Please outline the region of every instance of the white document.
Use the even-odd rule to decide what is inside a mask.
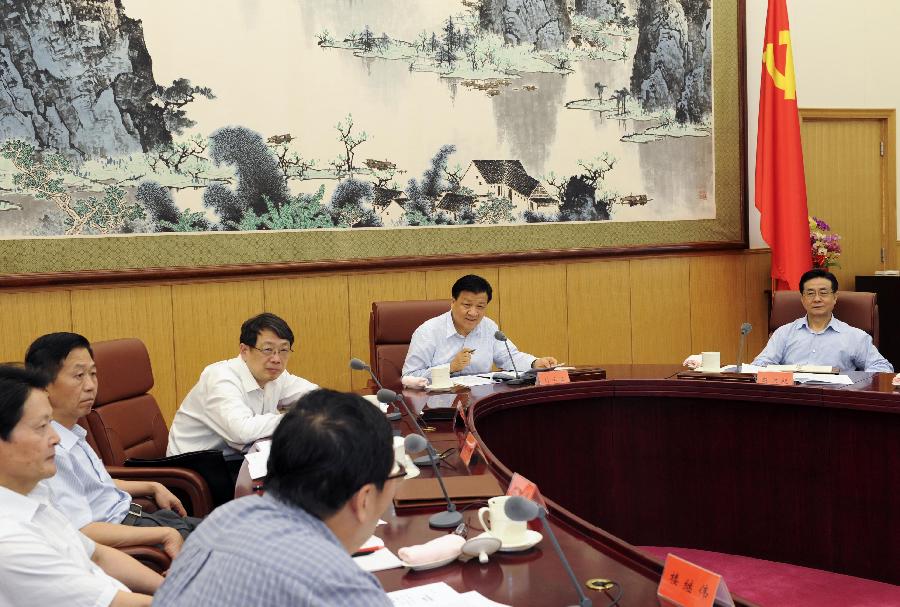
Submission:
[[[459,600],[460,594],[444,582],[439,582],[386,593],[396,607],[415,607],[421,605],[426,605],[429,607],[438,607],[438,605],[445,605],[449,601]]]
[[[257,442],[254,447],[256,449],[244,455],[248,463],[249,473],[253,480],[264,478],[267,474],[267,463],[271,447],[271,440]]]
[[[743,363],[741,369],[741,373],[757,373],[761,368],[748,363]],[[736,372],[737,369],[736,365],[729,365],[721,367],[720,371],[725,372]]]
[[[830,374],[833,372],[833,368],[829,366],[805,364],[800,364],[798,365],[770,365],[765,368],[767,371],[798,372],[808,374]]]
[[[799,383],[804,384],[842,385],[853,385],[853,380],[847,375],[822,374],[818,373],[794,373],[794,380]]]
[[[494,380],[487,376],[471,375],[461,376],[451,378],[452,383],[459,386],[469,387],[493,384]]]
[[[373,572],[389,569],[402,567],[404,565],[397,556],[387,548],[383,547],[368,554],[352,558],[364,571]]]
[[[444,582],[440,582],[387,593],[396,607],[416,607],[420,606],[435,607],[508,607],[510,606],[490,600],[476,591],[472,591],[460,594]]]

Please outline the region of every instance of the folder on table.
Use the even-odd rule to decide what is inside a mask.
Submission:
[[[451,498],[458,506],[478,501],[482,501],[495,496],[503,495],[504,491],[495,477],[489,474],[479,475],[444,477],[444,483]],[[394,500],[396,509],[438,506],[446,503],[436,478],[415,478],[404,481],[398,489]]]

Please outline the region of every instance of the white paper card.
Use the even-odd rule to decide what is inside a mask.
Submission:
[[[452,381],[455,385],[469,387],[484,385],[489,385],[495,383],[494,380],[487,376],[470,375],[453,377]]]
[[[389,569],[402,567],[403,564],[398,557],[387,548],[380,548],[371,553],[353,558],[360,568],[368,572],[374,572]]]

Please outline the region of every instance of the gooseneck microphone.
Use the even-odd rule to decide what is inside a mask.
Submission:
[[[515,379],[507,379],[505,383],[512,384],[518,384],[523,382],[517,370],[508,341],[507,337],[503,331],[497,330],[494,335],[496,340],[503,342],[506,347],[515,376]]]
[[[364,370],[368,372],[374,383],[378,386],[379,390],[384,389],[384,387],[371,369],[370,365],[357,358],[351,358],[349,365],[352,370],[360,371]],[[390,421],[396,421],[401,418],[401,414],[398,410],[394,412],[385,412],[386,418]]]
[[[436,513],[429,518],[429,525],[436,528],[455,528],[462,522],[463,518],[462,514],[457,510],[455,505],[450,498],[443,481],[436,458],[436,453],[430,442],[425,438],[418,434],[408,434],[404,440],[404,447],[408,453],[416,453],[425,450],[432,462],[434,471],[447,504],[447,510]]]
[[[579,607],[592,607],[592,601],[585,595],[552,530],[546,518],[546,510],[532,501],[520,496],[515,496],[507,499],[504,509],[506,516],[512,520],[519,521],[530,521],[536,518],[540,519],[551,540],[554,547],[579,596]]]
[[[737,356],[736,372],[741,374],[742,367],[743,353],[747,334],[752,331],[752,326],[749,322],[745,322],[741,325],[740,332],[740,338]]]
[[[427,441],[427,437],[418,422],[414,411],[409,408],[405,400],[393,390],[382,388],[377,393],[376,397],[378,401],[384,404],[389,404],[394,403],[398,410],[397,416],[399,420],[400,415],[399,411],[401,407],[406,410],[407,414],[409,415],[418,434]],[[434,465],[434,460],[428,455],[417,457],[412,462],[417,466],[425,466]]]

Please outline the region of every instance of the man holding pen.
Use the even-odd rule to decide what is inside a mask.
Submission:
[[[488,281],[478,275],[465,275],[454,283],[449,311],[422,324],[413,334],[403,369],[403,376],[430,378],[430,367],[449,363],[451,375],[468,375],[490,372],[492,365],[505,369],[511,369],[514,361],[517,370],[533,368],[549,368],[558,364],[554,357],[539,358],[519,351],[511,341],[507,341],[512,355],[512,362],[505,344],[494,337],[499,325],[485,315],[485,310],[492,297],[492,289]]]

